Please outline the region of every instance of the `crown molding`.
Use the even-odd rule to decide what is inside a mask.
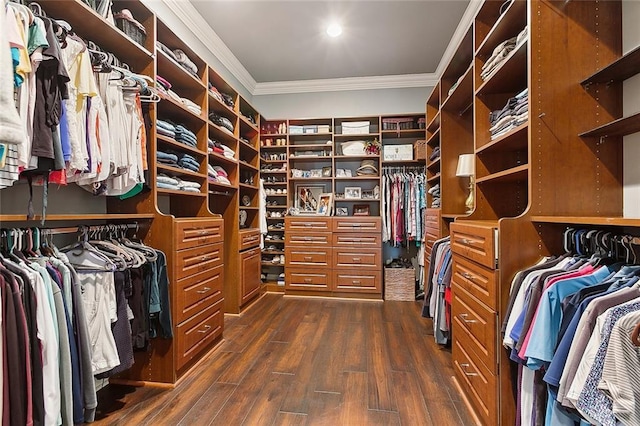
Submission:
[[[470,0],[469,4],[466,9],[440,61],[435,73],[438,77],[438,80],[441,77],[467,32],[479,10],[484,0]]]
[[[233,53],[209,25],[190,2],[182,0],[160,0],[192,33],[197,38],[202,41],[206,40],[206,43],[202,42],[207,48],[246,89],[249,93],[253,93],[257,84],[255,80]]]
[[[362,90],[428,87],[435,86],[439,78],[434,74],[430,73],[428,74],[416,74],[362,77],[354,77],[327,79],[288,81],[257,83],[253,95],[270,95],[300,93],[325,92]]]

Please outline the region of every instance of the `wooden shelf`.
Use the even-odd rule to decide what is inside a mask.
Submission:
[[[161,49],[157,49],[157,59],[158,74],[170,82],[174,91],[180,92],[180,89],[205,90],[206,88],[205,84],[200,80],[190,73],[170,57]]]
[[[353,140],[360,140],[363,138],[380,137],[380,133],[389,133],[392,131],[385,131],[385,132],[375,133],[353,134],[336,134],[334,135],[334,139],[338,139],[346,141]],[[395,131],[392,132],[395,133]]]
[[[238,140],[231,131],[216,124],[209,120],[207,120],[210,129],[212,129],[216,130],[216,134],[224,136],[220,139],[227,140],[231,140],[236,141]]]
[[[261,168],[260,173],[273,174],[287,174],[288,172],[289,171],[284,171],[268,170],[262,169]]]
[[[259,209],[259,207],[253,206],[239,206],[240,210],[254,211],[258,211]]]
[[[448,98],[442,104],[441,110],[453,112],[459,115],[463,115],[467,111],[473,106],[473,68],[471,65],[464,74],[463,78]]]
[[[249,169],[256,172],[259,172],[259,168],[248,163],[243,161],[238,161],[238,165],[239,164],[241,168]]]
[[[214,153],[209,152],[209,156],[210,162],[221,163],[232,166],[236,166],[238,164],[238,160],[224,156],[214,152]]]
[[[81,221],[79,222],[98,220],[152,220],[156,216],[152,213],[148,214],[144,213],[120,214],[112,214],[107,213],[103,214],[47,214],[45,218],[48,221]],[[26,215],[9,214],[11,215],[0,215],[0,222],[37,221],[42,221],[42,215],[35,215],[33,219],[27,219]]]
[[[323,147],[325,148],[329,147],[329,148],[333,149],[333,144],[319,143],[315,144],[291,144],[290,143],[289,148],[294,149],[315,149]]]
[[[587,86],[591,84],[617,82],[623,81],[639,73],[640,71],[640,46],[634,49],[581,82],[582,86]]]
[[[287,185],[287,182],[264,182],[264,185],[267,186],[278,186]]]
[[[190,171],[182,168],[169,166],[162,163],[156,163],[156,169],[170,172],[175,175],[181,175],[194,177],[198,178],[203,179],[207,178],[207,175]]]
[[[208,90],[209,102],[209,107],[208,111],[209,113],[213,111],[228,118],[234,118],[234,119],[238,117],[237,113],[223,102],[219,100]]]
[[[607,226],[627,226],[640,227],[640,219],[636,219],[619,217],[585,217],[563,216],[532,216],[531,218],[532,222],[541,223],[548,223],[569,224],[584,225]]]
[[[239,146],[242,148],[248,149],[252,152],[255,153],[259,153],[259,150],[255,147],[242,140],[239,139]]]
[[[515,0],[511,4],[498,19],[482,42],[476,51],[477,56],[489,58],[496,46],[508,39],[517,35],[527,24],[527,1]]]
[[[527,87],[527,50],[528,40],[524,40],[500,63],[487,80],[484,80],[476,91],[476,96],[500,93],[520,92]],[[519,1],[514,2],[519,4]]]
[[[207,153],[199,150],[190,146],[183,144],[170,137],[159,134],[157,134],[156,139],[161,142],[179,150],[184,151],[195,154],[201,156],[206,156]]]
[[[438,166],[439,169],[440,163],[440,157],[437,158],[437,159],[431,162],[426,165],[426,168],[429,169],[435,168],[435,166]]]
[[[417,165],[426,164],[424,160],[383,160],[382,163],[384,165]]]
[[[319,161],[317,162],[326,161],[331,161],[333,157],[334,156],[293,156],[289,157],[290,162],[291,161],[300,162],[312,162]]]
[[[351,177],[337,177],[333,178],[337,181],[339,180],[341,181],[360,180],[380,180],[380,176],[370,176],[372,177],[364,176],[355,176]]]
[[[441,176],[441,173],[438,173],[433,176],[427,179],[427,183],[433,184],[435,182],[439,181]]]
[[[206,193],[196,192],[183,191],[179,190],[173,190],[162,188],[157,188],[157,191],[159,195],[174,195],[190,197],[206,197],[207,195]]]
[[[230,196],[231,192],[229,191],[234,191],[238,189],[234,186],[216,182],[208,182],[209,190],[214,190],[222,192],[227,192]],[[221,194],[216,194],[219,195]]]
[[[287,163],[287,160],[269,160],[261,159],[261,162],[267,164],[280,164]]]
[[[269,146],[261,146],[260,149],[285,149],[289,147],[291,145],[282,145],[278,146],[273,145]]]
[[[468,215],[466,214],[443,214],[445,213],[441,214],[441,218],[445,220],[454,220],[460,217],[464,217]]]
[[[41,3],[41,7],[51,18],[62,19],[69,23],[77,35],[94,42],[103,49],[110,52],[116,52],[119,59],[131,66],[134,72],[140,72],[153,61],[153,53],[133,40],[118,28],[107,21],[82,1],[78,0],[48,0]],[[154,34],[153,28],[146,28],[149,37],[153,38]]]
[[[160,93],[161,100],[158,106],[158,112],[157,114],[158,118],[163,119],[169,118],[173,121],[186,121],[187,126],[193,124],[197,121],[198,125],[202,124],[207,120],[202,116],[197,114],[186,108],[183,104],[179,103],[173,99]]]
[[[427,140],[427,145],[434,147],[440,145],[440,129],[438,126],[438,128]]]
[[[427,130],[430,132],[435,132],[440,126],[440,111],[438,111],[431,121],[427,126]]]
[[[621,118],[608,123],[586,132],[580,134],[581,137],[604,137],[623,136],[635,133],[640,131],[640,113],[637,113],[630,116]]]
[[[288,180],[293,181],[331,181],[334,179],[331,177],[318,177],[316,178],[291,178]]]
[[[281,250],[269,250],[263,249],[262,254],[280,255],[285,254],[285,252]]]
[[[510,169],[488,175],[477,179],[476,182],[477,184],[488,183],[509,182],[518,181],[526,181],[528,173],[529,165],[522,165]]]
[[[279,205],[267,205],[266,208],[269,209],[280,209],[287,208],[287,206],[286,204],[283,204]],[[284,217],[280,217],[282,218],[267,218],[270,219],[284,219]],[[286,196],[288,194],[282,194],[282,195],[282,196]],[[281,194],[279,194],[277,195],[280,196]]]
[[[303,139],[324,138],[330,138],[334,136],[335,135],[331,132],[327,133],[289,133],[288,135],[290,139],[299,139],[297,138]],[[335,136],[341,136],[336,134]]]
[[[251,185],[243,183],[239,183],[239,187],[251,190],[257,190],[260,188],[257,186]]]
[[[285,138],[289,135],[287,134],[267,134],[261,133],[261,138]]]
[[[261,265],[266,266],[280,266],[284,267],[286,265],[283,263],[275,263],[263,261],[262,260]],[[264,252],[261,254],[265,254]]]
[[[507,152],[527,149],[528,143],[528,136],[527,132],[528,128],[528,123],[524,123],[505,134],[483,145],[476,150],[477,154],[492,152]]]
[[[339,155],[332,157],[337,161],[349,161],[351,160],[358,161],[366,159],[372,159],[376,160],[381,158],[380,155],[364,155],[352,156]]]

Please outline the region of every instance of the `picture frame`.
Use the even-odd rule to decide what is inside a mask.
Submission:
[[[370,206],[367,204],[355,204],[353,208],[353,215],[356,216],[369,216],[370,214]]]
[[[336,216],[347,216],[349,215],[347,207],[337,207],[336,210]]]
[[[344,193],[345,195],[345,199],[361,199],[362,197],[362,191],[361,187],[345,187]]]
[[[295,202],[294,207],[297,208],[300,215],[316,215],[317,213],[320,195],[325,193],[325,187],[322,185],[308,185],[300,184],[295,187],[296,190],[295,195]]]
[[[322,216],[330,216],[332,208],[333,200],[333,193],[324,193],[320,194],[316,214]]]

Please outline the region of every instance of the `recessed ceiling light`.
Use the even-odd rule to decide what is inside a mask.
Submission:
[[[326,30],[326,33],[331,37],[337,37],[342,34],[342,28],[339,24],[334,22],[334,23],[329,24],[329,25]]]

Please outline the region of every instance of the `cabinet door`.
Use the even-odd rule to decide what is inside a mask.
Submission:
[[[244,304],[255,296],[259,292],[261,283],[260,276],[260,272],[261,266],[260,262],[261,254],[260,249],[254,249],[240,253],[240,277],[242,293],[241,294],[241,305]]]

